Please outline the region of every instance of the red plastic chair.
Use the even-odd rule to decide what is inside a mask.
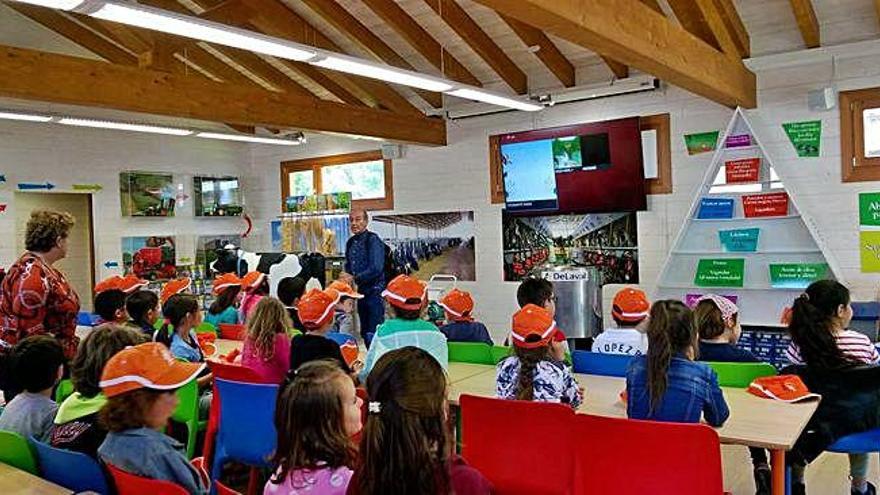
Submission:
[[[460,399],[462,435],[462,455],[469,464],[481,472],[494,486],[498,494],[511,495],[567,495],[571,493],[573,469],[573,445],[571,432],[574,413],[570,406],[559,404],[505,400],[462,395]]]
[[[219,331],[219,338],[223,339],[243,341],[247,333],[247,328],[245,325],[235,324],[220,324],[218,329]]]
[[[214,484],[216,488],[216,495],[242,495],[241,493],[230,488],[224,485],[218,481],[215,481]]]
[[[188,495],[187,490],[180,486],[166,481],[149,479],[129,473],[107,463],[106,466],[110,472],[118,495]]]
[[[716,431],[705,425],[631,420],[619,418],[609,418],[580,414],[573,420],[574,429],[569,431],[578,442],[574,452],[574,495],[609,493],[630,495],[650,493],[654,495],[674,494],[703,495],[722,495],[723,483],[719,439]]]

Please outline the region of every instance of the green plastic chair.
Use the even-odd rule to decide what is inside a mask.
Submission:
[[[742,388],[747,388],[752,381],[756,378],[767,376],[773,376],[777,374],[777,370],[771,365],[767,363],[713,362],[706,362],[717,373],[719,381],[719,385],[723,387]]]
[[[20,435],[13,432],[0,430],[0,462],[35,475],[39,476],[36,459],[31,447],[29,443]]]
[[[54,397],[56,403],[60,404],[68,397],[73,394],[74,390],[73,384],[70,379],[62,379],[58,384],[56,388]]]
[[[478,364],[494,364],[490,345],[479,342],[448,342],[448,354],[449,362],[454,362]]]
[[[187,429],[187,441],[186,446],[188,458],[192,459],[194,457],[198,432],[205,429],[207,425],[207,420],[199,420],[199,391],[197,381],[194,379],[176,391],[180,402],[179,403],[171,418],[173,421],[184,424]]]
[[[218,333],[216,327],[212,324],[208,322],[202,322],[199,326],[194,329],[197,334],[204,333],[211,333],[216,336]]]
[[[494,345],[490,351],[492,356],[493,362],[492,364],[497,364],[504,359],[512,354],[512,348],[508,346],[504,346]]]

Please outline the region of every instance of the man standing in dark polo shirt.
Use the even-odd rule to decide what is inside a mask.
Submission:
[[[355,283],[359,292],[365,296],[356,303],[360,322],[360,331],[366,345],[369,345],[377,326],[384,321],[384,305],[381,295],[387,282],[385,278],[385,244],[378,235],[367,230],[369,220],[367,212],[363,208],[353,207],[349,215],[351,231],[353,235],[347,242],[346,251],[345,273],[341,274],[340,279],[349,283]]]

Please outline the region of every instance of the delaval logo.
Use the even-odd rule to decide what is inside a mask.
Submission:
[[[543,278],[552,282],[566,282],[586,280],[590,277],[586,271],[547,271],[542,273]]]

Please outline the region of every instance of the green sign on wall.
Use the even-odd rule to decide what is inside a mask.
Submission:
[[[784,123],[783,127],[795,149],[799,157],[819,157],[821,134],[821,120],[812,121]]]
[[[744,278],[744,269],[745,259],[703,259],[699,260],[694,281],[695,285],[702,287],[742,287]]]
[[[689,155],[707,152],[715,150],[720,131],[711,131],[713,132],[708,132],[684,135],[687,150]]]
[[[859,207],[860,225],[865,226],[880,226],[880,193],[859,193]]]
[[[774,264],[769,265],[771,284],[772,287],[783,288],[805,288],[811,283],[825,278],[828,269],[828,265],[824,263],[796,263]]]

